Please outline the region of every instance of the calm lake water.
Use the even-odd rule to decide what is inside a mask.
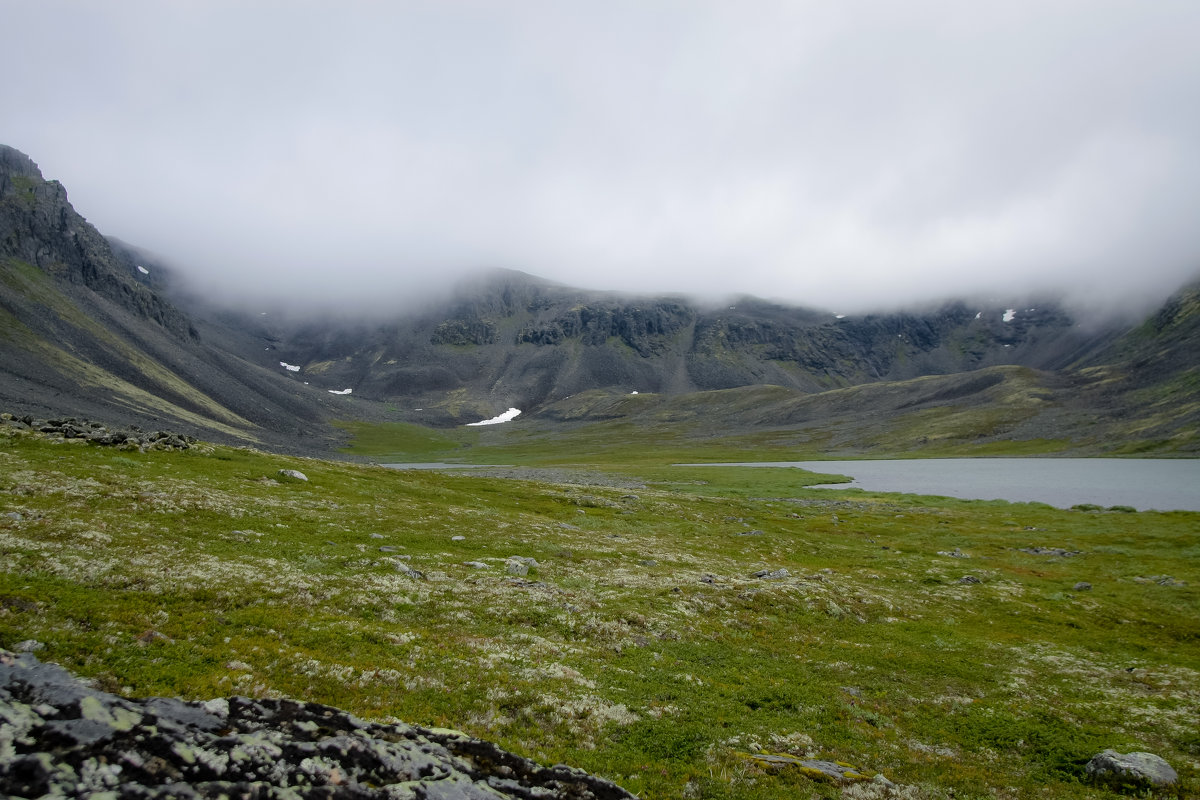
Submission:
[[[1015,502],[1039,502],[1062,508],[1083,504],[1131,506],[1139,510],[1200,510],[1200,459],[963,458],[942,459],[768,462],[750,462],[718,466],[793,467],[820,473],[844,475],[855,478],[852,484],[834,484],[828,488],[859,488],[871,491],[911,493],[983,500],[1000,499]]]

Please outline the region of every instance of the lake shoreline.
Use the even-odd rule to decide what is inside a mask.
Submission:
[[[1023,502],[1038,502],[1065,509],[1080,505],[1092,505],[1104,508],[1129,507],[1141,511],[1200,511],[1200,459],[1065,458],[1027,458],[991,457],[987,458],[944,458],[780,461],[679,464],[675,466],[700,467],[796,468],[811,472],[842,474],[852,480],[844,484],[822,484],[805,488],[870,491],[953,497],[967,500]]]

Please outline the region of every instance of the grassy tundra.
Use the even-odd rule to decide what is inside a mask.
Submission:
[[[347,708],[361,716],[459,728],[545,762],[565,761],[606,776],[646,798],[948,797],[1109,797],[1081,781],[1087,758],[1105,748],[1155,751],[1179,770],[1181,798],[1200,794],[1200,513],[1135,513],[808,489],[795,470],[670,467],[673,461],[764,456],[763,443],[652,442],[637,435],[554,441],[485,430],[457,438],[409,426],[356,427],[358,453],[399,460],[458,458],[523,465],[522,479],[384,469],[380,466],[300,459],[220,447],[142,453],[4,431],[0,443],[0,646],[31,640],[45,644],[38,654],[129,696],[291,695]],[[794,768],[772,769],[751,757],[761,752],[844,761],[899,785],[833,785]],[[279,469],[300,469],[308,481],[282,478]]]

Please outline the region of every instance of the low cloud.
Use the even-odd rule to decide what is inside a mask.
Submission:
[[[742,292],[847,310],[960,294],[1062,291],[1097,305],[1150,301],[1200,273],[1200,242],[1193,222],[1200,200],[1200,67],[1191,33],[1200,28],[1200,4],[1181,2],[950,3],[520,3],[67,3],[7,4],[5,15],[22,34],[6,44],[10,62],[39,65],[0,87],[0,102],[12,112],[0,126],[0,140],[23,150],[66,186],[77,209],[104,231],[168,256],[207,292],[246,298],[283,296],[341,303],[397,303],[482,267],[507,267],[590,288],[717,295]]]

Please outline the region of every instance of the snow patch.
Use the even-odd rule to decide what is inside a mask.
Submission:
[[[837,319],[841,319],[845,318],[845,314],[836,314],[835,317]]]
[[[516,408],[509,408],[507,411],[493,418],[473,423],[468,423],[467,426],[479,426],[497,424],[510,421],[523,412]]]
[[[280,361],[280,366],[284,367],[288,371],[296,372],[300,371],[301,367],[297,365],[291,365],[285,362]]]
[[[975,315],[975,318],[976,320],[981,319],[982,315],[982,310]]]
[[[329,393],[337,395],[348,395],[352,393],[352,389],[348,388],[343,390],[327,390]]]
[[[636,390],[630,392],[630,395],[637,395],[640,393]]]
[[[1016,315],[1016,310],[1011,308],[1006,310],[1006,311],[1002,318],[1005,323],[1012,322]]]
[[[147,275],[149,274],[149,270],[140,265],[137,265],[136,267],[138,271],[142,274]]]

